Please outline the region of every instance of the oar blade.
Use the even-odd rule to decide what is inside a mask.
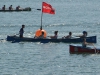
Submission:
[[[39,10],[41,11],[41,9],[36,9]]]

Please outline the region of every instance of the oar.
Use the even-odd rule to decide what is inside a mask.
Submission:
[[[19,40],[16,40],[12,41],[12,43],[19,43],[21,41]]]
[[[18,34],[20,33],[16,34],[14,35],[20,35]]]
[[[0,39],[0,41],[6,40],[4,39]]]
[[[31,9],[39,10],[40,11],[42,9],[37,9],[33,8]]]
[[[0,39],[0,40],[4,40],[5,39]]]
[[[36,10],[40,10],[42,9],[38,9]]]

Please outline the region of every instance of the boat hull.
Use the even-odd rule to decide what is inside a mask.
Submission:
[[[78,38],[68,39],[39,39],[29,38],[27,37],[21,38],[17,36],[7,36],[7,41],[14,41],[18,42],[16,41],[22,42],[26,42],[24,41],[29,42],[57,42],[58,44],[58,42],[71,43],[78,43],[83,41],[83,39],[82,38]],[[90,37],[86,37],[87,41],[88,42],[92,43],[96,43],[96,36],[92,36]]]
[[[100,49],[96,49],[89,47],[83,48],[85,47],[79,46],[69,45],[69,52],[72,53],[100,53]]]

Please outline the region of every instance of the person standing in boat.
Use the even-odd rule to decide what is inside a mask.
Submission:
[[[5,10],[5,4],[2,8],[2,10]]]
[[[13,10],[12,5],[10,5],[9,10]]]
[[[62,37],[62,39],[71,39],[72,35],[72,32],[69,32],[69,35]]]
[[[22,25],[22,27],[19,32],[19,37],[22,38],[23,38],[23,36],[25,25]]]
[[[58,37],[58,31],[55,31],[54,34],[54,36],[50,36],[51,39],[57,39]]]

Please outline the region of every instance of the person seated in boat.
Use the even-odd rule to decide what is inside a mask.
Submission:
[[[2,10],[5,10],[5,4],[2,8]]]
[[[9,10],[13,10],[12,5],[10,5]]]
[[[58,35],[58,31],[55,31],[54,34],[54,36],[50,36],[51,39],[57,39]]]
[[[25,25],[22,25],[22,27],[19,32],[19,37],[22,38],[23,38],[23,36]]]
[[[85,31],[83,31],[83,35],[79,37],[83,38],[87,37],[87,32]]]
[[[85,31],[83,31],[83,35],[77,36],[76,37],[84,38],[87,37],[87,32]]]
[[[17,10],[21,10],[23,9],[19,7],[21,6],[17,6],[16,9]]]
[[[82,48],[83,47],[87,47],[87,45],[93,45],[93,43],[90,43],[86,42],[86,38],[83,38]]]
[[[18,6],[17,5],[16,10],[19,10],[20,6]]]
[[[42,32],[42,34],[38,37],[35,38],[37,39],[45,39],[44,34],[44,32]]]
[[[62,39],[71,39],[72,35],[72,32],[69,32],[69,35],[62,37]]]

